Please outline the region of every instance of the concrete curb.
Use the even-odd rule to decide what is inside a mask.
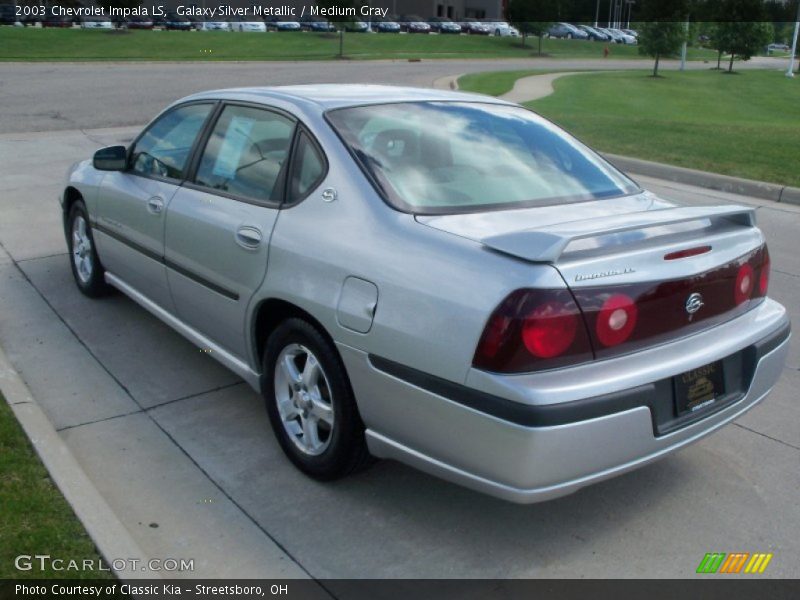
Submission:
[[[141,564],[146,564],[148,557],[134,540],[87,476],[34,398],[21,378],[11,365],[0,347],[0,388],[12,410],[55,483],[70,505],[85,528],[107,565],[111,566],[114,559],[136,559]],[[161,577],[158,572],[130,569],[123,571],[113,571],[122,580],[145,578],[152,579]],[[41,548],[40,551],[48,551],[48,548]]]
[[[779,202],[800,205],[800,189],[792,187],[723,175],[680,167],[612,154],[603,154],[609,161],[623,171],[705,188]]]
[[[783,188],[779,201],[779,202],[784,203],[796,205],[800,205],[800,188],[787,186]]]

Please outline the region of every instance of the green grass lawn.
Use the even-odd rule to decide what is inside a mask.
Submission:
[[[79,563],[84,559],[100,560],[95,547],[66,501],[49,477],[47,471],[38,458],[4,398],[0,395],[0,508],[0,579],[39,578],[112,578],[108,571],[94,571],[90,572],[41,570],[19,571],[15,568],[14,561],[19,554],[33,555],[47,554],[54,558],[75,559]]]
[[[49,29],[0,27],[0,61],[143,60],[307,60],[334,59],[339,53],[338,35],[303,32],[254,33],[175,31],[133,31],[126,33],[72,29]],[[520,39],[476,36],[371,34],[345,33],[344,53],[346,57],[356,59],[461,58],[525,58],[537,55],[534,39],[529,39],[527,47],[522,47]],[[603,44],[577,40],[545,40],[544,53],[555,58],[602,58]],[[613,46],[612,58],[640,58],[635,47]],[[710,58],[713,53],[699,51],[693,53],[692,58]]]
[[[731,76],[713,71],[676,73],[666,71],[663,78],[654,79],[646,72],[589,73],[561,78],[554,82],[555,94],[529,104],[532,109],[554,121],[598,150],[697,169],[800,187],[800,79],[786,79],[782,72],[747,70]],[[486,93],[503,93],[512,87],[515,79],[528,73],[516,71],[503,75],[495,73],[458,81],[461,88]]]

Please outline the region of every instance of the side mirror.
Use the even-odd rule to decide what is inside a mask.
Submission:
[[[94,154],[93,161],[93,168],[104,171],[121,171],[125,169],[127,165],[127,149],[123,146],[110,146],[99,150]]]

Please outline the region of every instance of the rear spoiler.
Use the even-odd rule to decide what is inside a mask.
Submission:
[[[724,206],[700,206],[667,208],[563,223],[539,228],[533,228],[485,238],[480,240],[482,244],[495,250],[533,262],[550,263],[556,262],[570,244],[577,240],[673,224],[706,219],[717,220],[725,219],[745,227],[755,227],[755,209],[738,205],[726,205]]]

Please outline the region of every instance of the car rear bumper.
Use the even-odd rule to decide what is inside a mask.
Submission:
[[[667,370],[656,364],[648,373],[640,356],[594,362],[590,370],[562,369],[560,377],[565,389],[583,390],[584,396],[556,403],[523,403],[516,398],[522,388],[529,388],[529,398],[542,399],[532,389],[541,380],[544,392],[551,382],[540,374],[515,377],[514,388],[502,398],[474,388],[437,386],[426,380],[416,380],[401,369],[393,372],[392,364],[348,347],[340,346],[367,430],[367,442],[372,453],[378,457],[393,458],[455,483],[514,502],[533,503],[567,495],[587,485],[636,469],[698,440],[734,420],[762,400],[775,385],[783,369],[789,342],[789,323],[783,307],[769,300],[737,319],[707,332],[641,353],[646,360],[668,355]],[[687,420],[662,418],[660,428],[652,395],[661,381],[719,359],[743,370],[741,390]],[[625,365],[643,372],[627,378],[610,376]],[[691,349],[698,344],[712,348],[700,358]],[[490,403],[481,405],[480,398],[500,400],[501,411]],[[601,395],[585,395],[587,389],[603,390]],[[570,385],[576,376],[590,380]],[[634,380],[638,385],[613,389]],[[740,335],[744,325],[749,328],[746,336]],[[728,362],[739,355],[741,362]],[[462,397],[453,391],[466,390]],[[716,344],[708,344],[712,335]]]

